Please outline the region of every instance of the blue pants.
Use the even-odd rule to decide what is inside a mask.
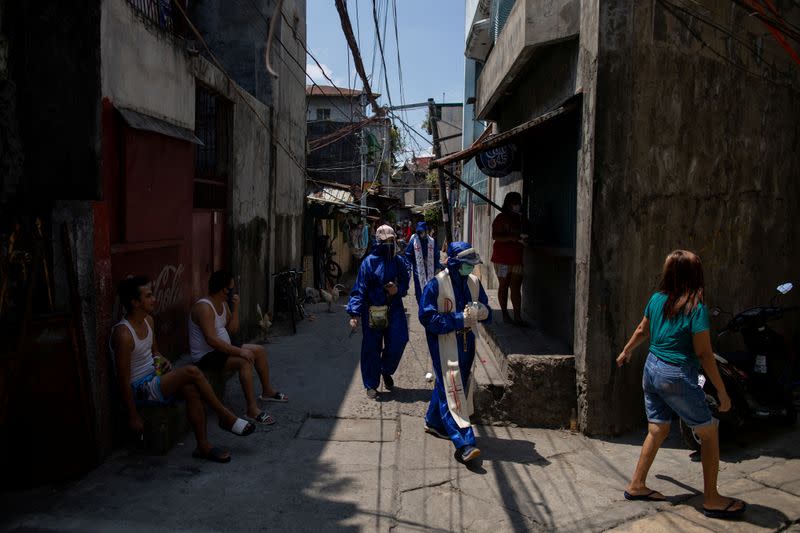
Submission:
[[[466,445],[475,446],[475,436],[472,427],[460,428],[453,418],[448,408],[438,354],[432,358],[436,380],[428,410],[425,419],[426,425],[448,435],[457,450]],[[466,394],[469,382],[470,372],[474,355],[474,349],[465,359],[464,364],[460,364],[462,383]],[[457,342],[462,342],[460,338]]]
[[[364,316],[362,329],[363,333],[361,356],[361,369],[363,385],[368,389],[378,389],[381,375],[392,375],[397,369],[409,338],[406,316],[403,307],[389,309],[389,326],[383,330],[376,330],[368,327],[368,318]]]

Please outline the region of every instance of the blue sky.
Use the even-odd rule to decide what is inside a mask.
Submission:
[[[391,99],[394,105],[402,104],[398,70],[397,48],[394,31],[393,1],[396,3],[400,57],[402,67],[404,99],[406,103],[424,102],[430,97],[441,103],[443,96],[446,102],[461,102],[463,94],[464,58],[464,0],[376,0],[379,11],[379,25],[384,47]],[[362,83],[354,78],[356,74],[341,27],[334,0],[307,0],[307,40],[309,49],[323,66],[327,74],[337,85],[360,88]],[[381,94],[380,104],[389,105],[379,53],[375,56],[373,69],[373,50],[377,50],[371,0],[348,0],[347,5],[354,31],[360,38],[359,46],[368,76],[372,72],[371,88]],[[425,109],[406,112],[403,119],[427,137],[420,126],[425,116]],[[308,57],[307,72],[319,84],[331,85],[321,74],[319,67]],[[430,145],[417,138],[417,143],[405,142],[418,153],[422,150],[429,153]],[[384,37],[384,11],[387,5],[388,10]]]

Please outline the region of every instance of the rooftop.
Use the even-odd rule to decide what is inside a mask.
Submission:
[[[308,85],[306,88],[306,96],[327,96],[350,97],[359,97],[363,92],[363,90],[359,90],[332,86],[328,85]],[[376,93],[373,96],[378,97],[381,95]]]

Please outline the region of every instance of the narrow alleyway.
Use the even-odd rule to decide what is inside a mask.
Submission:
[[[621,492],[636,460],[641,434],[613,439],[589,439],[567,431],[497,427],[480,427],[478,444],[484,451],[484,462],[469,470],[453,460],[451,443],[423,435],[422,420],[432,386],[423,379],[429,366],[423,333],[411,307],[411,340],[395,381],[399,390],[377,402],[369,401],[362,391],[358,366],[360,335],[349,337],[343,307],[328,314],[322,305],[313,307],[317,320],[301,324],[297,335],[275,338],[268,345],[275,384],[292,398],[288,404],[270,406],[279,423],[247,438],[236,438],[210,425],[213,442],[230,448],[234,460],[225,466],[191,459],[193,440],[190,435],[164,457],[136,456],[122,450],[83,479],[67,486],[2,495],[0,529],[15,531],[475,531],[600,531],[619,527],[621,531],[777,530],[800,519],[800,452],[796,445],[800,430],[753,435],[723,449],[721,490],[751,502],[746,520],[735,525],[710,521],[698,512],[701,472],[674,434],[657,458],[651,484],[673,498],[673,503],[652,504],[624,502]],[[241,413],[244,409],[237,381],[229,381],[225,401]],[[406,305],[416,306],[412,296]]]

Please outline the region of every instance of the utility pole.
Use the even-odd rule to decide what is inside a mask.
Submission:
[[[364,189],[366,178],[367,150],[366,138],[367,132],[366,127],[361,129],[360,136],[360,167],[361,189],[361,194],[360,203],[362,210],[362,216],[366,215],[367,199],[367,195]],[[365,86],[364,91],[360,96],[360,101],[362,109],[366,108],[367,102],[367,89]]]
[[[445,225],[446,239],[446,243],[452,242],[453,236],[449,200],[446,188],[444,175],[439,169],[435,169],[438,178],[439,188],[439,193],[442,209],[443,221]],[[435,159],[441,158],[441,152],[436,115],[435,103],[433,98],[428,98],[429,122],[433,140],[433,150]]]

